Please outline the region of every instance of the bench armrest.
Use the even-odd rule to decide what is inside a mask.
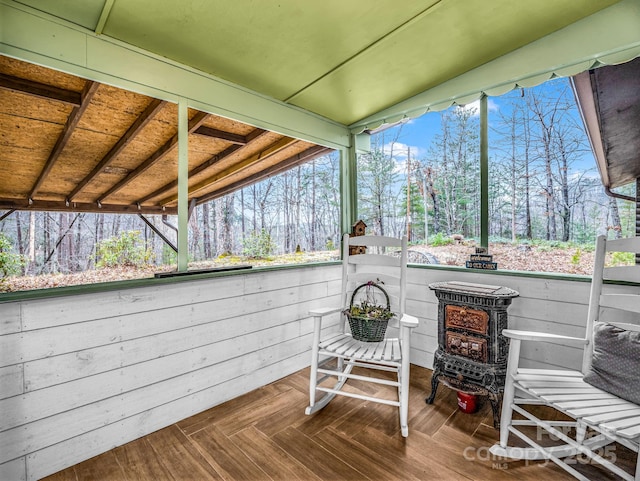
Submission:
[[[324,307],[320,308],[312,309],[309,311],[309,315],[313,317],[320,317],[334,313],[342,310],[345,308],[337,307]]]
[[[418,327],[419,321],[417,317],[404,313],[406,314],[403,314],[400,320],[400,325],[403,327],[413,328]]]
[[[585,345],[588,343],[587,339],[541,332],[525,331],[506,329],[502,331],[503,335],[511,339],[523,341],[538,341],[564,344],[564,343],[581,345]]]

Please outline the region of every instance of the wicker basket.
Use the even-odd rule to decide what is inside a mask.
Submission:
[[[351,312],[356,295],[363,288],[375,288],[379,290],[384,294],[386,301],[386,310],[390,310],[390,306],[389,297],[385,290],[376,283],[371,282],[359,286],[354,291],[352,295],[349,309],[345,310],[344,312],[348,320],[352,335],[354,339],[366,342],[378,342],[383,341],[388,324],[389,319],[378,319],[365,316],[354,315]]]

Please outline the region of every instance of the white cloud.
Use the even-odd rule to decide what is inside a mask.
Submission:
[[[425,153],[423,147],[414,146],[410,146],[406,144],[398,142],[393,143],[388,143],[383,146],[383,150],[386,155],[392,155],[396,162],[406,162],[407,156],[410,155],[413,160],[418,158]]]
[[[469,111],[473,110],[475,111],[474,115],[479,115],[480,109],[480,99],[470,103],[463,106],[458,106],[458,108]],[[494,101],[490,97],[487,100],[487,107],[489,112],[497,112],[499,109],[499,105]]]
[[[383,150],[386,155],[392,155],[392,157],[395,162],[395,166],[394,171],[398,173],[406,173],[407,169],[407,158],[410,153],[411,160],[416,161],[424,153],[425,149],[417,146],[410,146],[406,144],[398,142],[393,143],[388,143],[383,146]]]

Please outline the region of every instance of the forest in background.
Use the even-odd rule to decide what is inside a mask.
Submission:
[[[500,98],[500,110],[490,112],[490,242],[545,243],[559,247],[568,243],[592,247],[596,235],[611,231],[613,236],[634,235],[636,206],[605,196],[567,80],[547,83],[544,88],[517,90]],[[468,239],[479,238],[479,121],[477,109],[454,107],[443,112],[426,114],[439,116],[439,129],[431,136],[426,149],[413,149],[403,142],[403,124],[372,136],[371,153],[358,156],[358,191],[359,214],[372,233],[398,236],[408,232],[411,243],[436,245],[449,242],[452,236]],[[189,260],[195,262],[232,255],[250,259],[297,252],[333,251],[340,239],[339,158],[336,152],[197,207],[189,220]],[[15,212],[0,222],[0,275],[13,274],[71,273],[122,263],[161,265],[175,264],[175,253],[138,216],[78,213]],[[175,232],[157,216],[151,220],[169,239],[175,239]],[[132,254],[130,260],[117,256],[123,252]],[[626,192],[635,195],[630,185]]]
[[[539,241],[592,244],[596,236],[612,231],[614,236],[635,235],[635,205],[619,201],[605,194],[568,81],[560,79],[537,88],[517,90],[500,98],[500,108],[489,114],[490,135],[489,140],[489,231],[491,240],[498,242]],[[415,156],[403,140],[403,126],[383,132],[373,138],[371,153],[360,157],[358,186],[361,216],[375,233],[395,235],[409,232],[411,241],[418,243],[440,233],[446,236],[457,235],[467,238],[480,238],[480,173],[479,118],[477,109],[457,107],[440,113],[440,128],[432,138],[425,153]],[[634,185],[619,190],[633,197]]]

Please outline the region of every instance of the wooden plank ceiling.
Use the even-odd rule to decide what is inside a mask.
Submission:
[[[157,214],[173,214],[177,213],[178,107],[171,103],[6,57],[0,55],[0,209],[51,211],[67,210],[93,212]],[[329,152],[330,149],[190,108],[189,113],[189,200],[199,204],[226,194]]]

